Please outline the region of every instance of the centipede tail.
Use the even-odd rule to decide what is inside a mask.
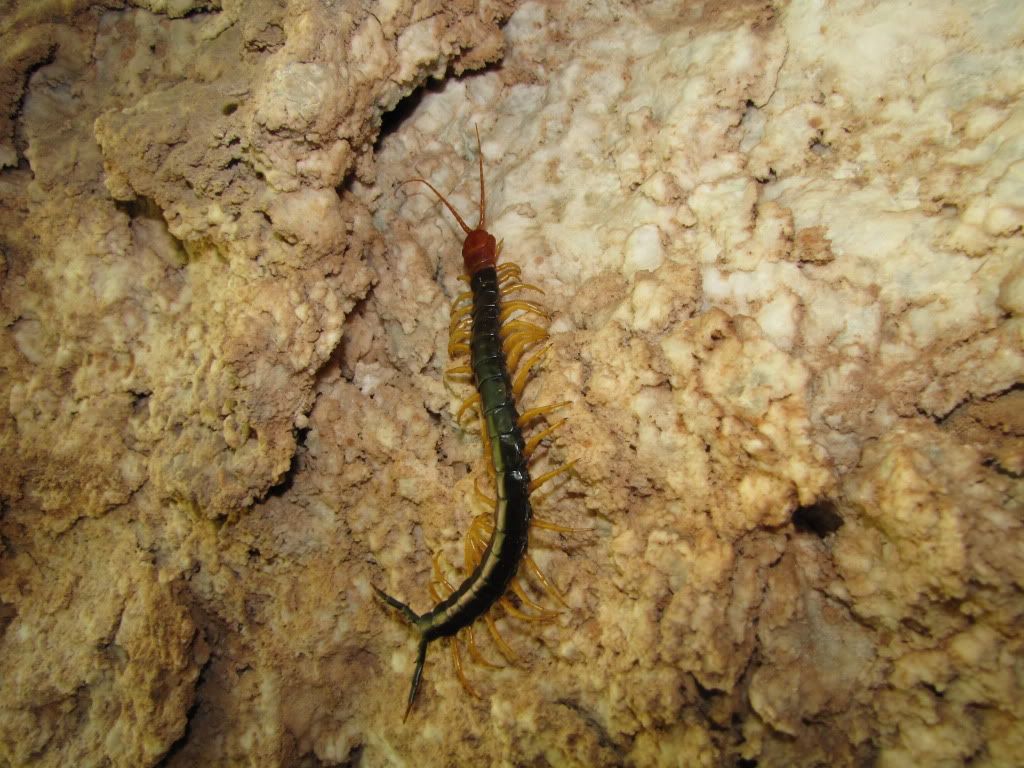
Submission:
[[[429,641],[420,629],[421,616],[415,613],[409,606],[384,592],[375,586],[373,587],[378,597],[400,613],[403,617],[419,634],[419,639],[416,663],[407,702],[407,706],[403,717],[403,721],[407,719],[417,693],[421,680]]]
[[[529,493],[540,485],[572,468],[572,462],[532,479],[529,467],[532,452],[565,420],[540,431],[527,443],[521,429],[538,417],[569,404],[563,402],[519,412],[516,402],[532,372],[548,352],[543,344],[549,334],[532,319],[550,317],[544,307],[519,294],[540,289],[521,280],[521,269],[513,263],[496,264],[501,246],[486,229],[483,159],[477,130],[480,173],[479,224],[471,229],[448,200],[425,178],[408,179],[426,185],[450,211],[466,235],[461,252],[469,290],[455,297],[450,324],[449,358],[468,355],[469,363],[453,365],[445,374],[446,381],[456,377],[472,378],[476,390],[461,403],[455,421],[464,425],[467,414],[478,414],[487,470],[494,483],[493,499],[474,484],[475,498],[492,506],[492,516],[474,519],[465,541],[464,558],[470,574],[456,587],[442,573],[439,557],[435,557],[430,591],[437,604],[427,613],[417,614],[410,607],[374,586],[377,596],[401,615],[417,634],[418,649],[405,715],[411,711],[422,677],[429,643],[444,637],[450,642],[453,666],[466,692],[479,696],[465,675],[460,649],[459,633],[465,629],[469,657],[489,667],[479,650],[471,626],[482,617],[498,649],[511,664],[517,656],[500,634],[489,611],[498,604],[507,615],[529,622],[551,621],[558,613],[544,609],[523,588],[517,577],[521,568],[540,583],[540,588],[564,606],[566,601],[527,554],[533,512]],[[542,528],[558,531],[575,531],[544,520]]]

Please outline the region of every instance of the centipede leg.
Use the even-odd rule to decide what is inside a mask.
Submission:
[[[457,676],[465,691],[478,700],[481,696],[469,681],[464,671],[459,645],[458,635],[448,637],[448,642],[451,652],[453,663]]]
[[[539,337],[547,337],[547,332],[539,326],[526,320],[519,319],[510,320],[501,325],[499,332],[500,337],[506,341],[517,334],[521,334]]]
[[[477,499],[488,506],[492,510],[495,503],[496,505],[496,499],[489,496],[479,487],[479,477],[474,478],[474,493]]]
[[[518,424],[521,428],[538,417],[545,414],[572,405],[571,401],[563,401],[558,403],[535,407],[525,411],[519,416]]]
[[[546,623],[556,619],[558,614],[554,612],[545,612],[536,616],[525,613],[512,604],[507,595],[499,598],[498,603],[507,613],[513,617],[523,621],[537,623]]]
[[[482,555],[486,548],[486,544],[480,537],[479,532],[478,517],[470,526],[465,538],[464,547],[464,558],[466,570],[470,571],[474,570],[481,560]]]
[[[562,419],[533,436],[527,442],[524,447],[524,455],[529,459],[536,448],[543,439],[549,436],[556,430],[567,422],[569,419]]]
[[[500,668],[500,665],[493,663],[486,658],[479,649],[476,641],[474,627],[471,625],[467,627],[467,649],[472,659],[483,666],[494,669]]]
[[[521,299],[515,299],[503,304],[499,317],[500,322],[505,323],[512,314],[518,311],[534,314],[547,319],[551,317],[551,313],[537,303],[532,301]]]
[[[499,290],[500,294],[503,298],[515,292],[527,290],[531,290],[543,295],[545,293],[542,289],[535,285],[519,281],[518,279],[512,278],[507,283],[500,285]]]
[[[453,346],[460,343],[467,343],[471,334],[471,325],[468,323],[462,323],[449,328],[449,346]]]
[[[463,415],[469,410],[473,408],[479,408],[480,397],[479,392],[473,392],[470,396],[465,399],[458,410],[455,419],[460,426],[463,426]]]
[[[532,492],[555,477],[568,471],[577,463],[578,459],[574,459],[555,469],[550,471],[531,481],[529,485],[529,491]]]
[[[539,604],[528,595],[520,582],[517,575],[510,584],[510,588],[523,604],[523,606],[535,611],[542,616],[554,616],[556,612],[549,611]]]
[[[544,339],[549,336],[545,330],[534,324],[524,320],[511,320],[504,325],[499,332],[506,348],[512,344],[513,340],[519,341],[521,339],[523,343],[528,343],[531,341]]]
[[[531,526],[544,530],[567,534],[579,534],[592,532],[594,528],[580,528],[564,526],[534,515],[531,520]]]
[[[484,617],[485,623],[493,639],[499,650],[509,663],[515,665],[518,661],[518,657],[512,649],[501,636],[497,628],[495,620],[489,615],[485,613]]]
[[[470,335],[469,331],[458,330],[451,335],[448,347],[448,356],[450,360],[459,355],[468,354],[469,350],[469,343]]]
[[[550,352],[550,346],[544,346],[525,361],[514,377],[512,384],[513,393],[516,398],[520,398],[525,387],[532,369]]]
[[[541,585],[545,592],[561,604],[567,608],[569,607],[562,594],[548,579],[531,556],[528,554],[524,556],[524,563],[531,574]]]
[[[458,366],[454,366],[446,370],[444,376],[446,380],[452,380],[458,377],[472,376],[472,371],[469,365],[460,365]]]
[[[472,309],[472,303],[470,302],[458,306],[454,306],[451,311],[450,322],[450,327],[453,327],[466,319],[471,317]]]
[[[549,338],[548,334],[538,335],[534,334],[522,333],[515,340],[508,344],[507,364],[509,365],[509,370],[517,370],[520,362],[527,350],[535,344],[542,342]]]
[[[428,586],[428,590],[435,603],[441,602],[442,598],[438,587],[442,587],[447,590],[447,594],[451,594],[454,590],[443,574],[440,563],[442,552],[436,552],[432,559],[432,569],[433,573],[432,578]]]

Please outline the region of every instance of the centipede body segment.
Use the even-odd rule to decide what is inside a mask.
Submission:
[[[478,415],[488,477],[493,485],[493,496],[476,486],[476,496],[491,507],[491,513],[476,517],[466,535],[464,552],[466,579],[454,586],[443,573],[439,556],[435,556],[430,591],[436,603],[427,613],[417,614],[410,607],[374,586],[377,595],[404,618],[418,637],[417,657],[405,712],[407,718],[419,688],[429,643],[446,637],[451,647],[453,666],[466,691],[478,695],[464,672],[460,648],[463,640],[472,659],[487,666],[493,666],[479,650],[473,626],[481,618],[501,654],[513,664],[517,656],[498,631],[491,609],[499,605],[508,616],[527,621],[549,621],[557,612],[543,608],[524,588],[520,580],[524,570],[545,593],[564,606],[564,599],[527,552],[531,526],[562,532],[574,530],[534,517],[530,494],[544,483],[570,469],[569,463],[531,479],[529,459],[541,441],[548,438],[564,419],[524,439],[523,427],[568,403],[540,406],[521,412],[516,404],[532,371],[547,354],[547,331],[532,320],[549,316],[542,306],[527,295],[540,289],[522,281],[520,268],[511,262],[497,263],[501,246],[486,229],[483,159],[477,130],[480,173],[479,225],[471,229],[451,204],[428,180],[417,178],[406,181],[424,183],[450,211],[466,235],[461,252],[469,290],[456,297],[451,312],[449,355],[455,362],[445,376],[471,378],[475,389],[455,414],[461,424],[468,413]]]

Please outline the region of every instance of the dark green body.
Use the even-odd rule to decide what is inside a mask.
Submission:
[[[515,574],[527,548],[532,511],[529,500],[529,476],[515,402],[500,335],[500,290],[496,271],[493,267],[480,270],[471,279],[473,302],[470,348],[474,381],[481,398],[481,407],[497,479],[494,530],[481,562],[455,592],[415,622],[427,641],[453,634],[476,621],[504,594]]]
[[[419,641],[416,662],[406,710],[408,717],[421,679],[428,645],[433,640],[454,635],[480,618],[504,595],[515,575],[527,549],[532,511],[529,499],[530,480],[511,382],[500,335],[500,286],[495,267],[485,267],[471,277],[473,303],[470,345],[472,370],[478,391],[497,480],[493,530],[480,564],[453,593],[427,613],[419,615],[406,605],[375,587],[378,596],[402,614],[418,633]]]

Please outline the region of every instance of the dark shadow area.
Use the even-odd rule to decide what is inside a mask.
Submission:
[[[305,441],[311,428],[309,427],[295,430],[296,444],[288,470],[284,474],[279,482],[272,486],[265,495],[266,499],[284,496],[292,487],[296,476],[301,466],[301,456],[305,450]]]
[[[843,520],[834,503],[828,500],[823,500],[807,506],[798,507],[793,514],[792,521],[794,526],[799,532],[810,533],[822,538],[837,531],[843,524]]]
[[[385,139],[398,130],[404,121],[409,118],[422,102],[427,92],[438,93],[442,90],[444,82],[430,81],[423,86],[417,89],[399,101],[393,109],[382,115],[380,131],[373,147],[374,154],[378,154]]]

